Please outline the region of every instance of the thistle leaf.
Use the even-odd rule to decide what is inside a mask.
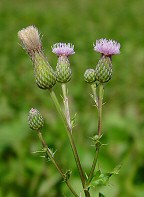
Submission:
[[[72,172],[71,170],[67,170],[65,174],[65,178],[64,180],[66,183],[67,179],[68,181],[70,177]]]
[[[96,172],[91,182],[89,187],[97,187],[106,186],[108,184],[109,180],[112,175],[116,175],[120,173],[119,172],[121,167],[121,165],[119,165],[115,167],[112,172],[110,172],[104,173],[99,170]]]

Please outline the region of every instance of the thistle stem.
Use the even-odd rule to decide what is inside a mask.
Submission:
[[[103,86],[104,85],[100,84],[99,89],[98,105],[98,136],[100,137],[102,133],[102,109],[103,93]],[[99,153],[99,148],[101,147],[96,147],[96,150],[92,166],[90,173],[88,177],[87,183],[87,187],[88,187],[93,177],[93,176],[97,162]],[[93,100],[97,100],[96,90],[95,88],[95,93],[93,92],[93,96],[96,98]],[[92,89],[93,90],[94,92],[94,89]]]
[[[96,90],[96,83],[92,83],[91,86],[92,91],[93,95],[93,99],[96,105],[97,108],[98,106],[98,100]]]
[[[82,184],[85,194],[86,197],[90,197],[90,196],[89,192],[85,189],[85,177],[83,171],[78,154],[75,143],[74,144],[74,140],[72,134],[72,127],[70,121],[69,109],[68,102],[66,87],[66,86],[67,85],[63,84],[62,88],[64,100],[65,114],[63,112],[61,109],[61,107],[53,90],[51,88],[50,93],[50,94],[55,105],[66,127],[67,134],[70,142],[73,153],[77,166],[80,176]],[[66,116],[64,115],[66,114]]]
[[[79,157],[77,151],[73,138],[72,133],[72,127],[70,121],[69,109],[68,100],[66,86],[66,84],[62,84],[63,99],[65,111],[65,118],[67,122],[68,134],[71,145],[73,152],[76,162],[81,178],[83,184],[85,183],[85,179],[83,171],[81,166]]]
[[[104,92],[103,88],[103,84],[100,83],[99,88],[99,92],[98,107],[98,132],[99,138],[101,136],[102,132],[102,109],[103,95],[103,90]]]
[[[62,86],[63,97],[63,101],[65,110],[65,117],[67,121],[67,125],[68,124],[71,131],[71,135],[72,133],[72,129],[70,116],[69,107],[68,99],[67,95],[67,91],[66,84],[63,83],[61,86]]]
[[[62,120],[66,126],[67,127],[68,127],[67,122],[67,121],[63,112],[57,98],[53,90],[51,88],[50,93],[50,95],[53,101],[58,112],[61,117]]]
[[[93,176],[95,169],[98,158],[99,153],[99,149],[96,149],[96,150],[93,162],[90,173],[88,177],[87,184],[86,183],[87,187],[89,187],[89,185],[93,177]]]
[[[43,138],[42,134],[39,130],[38,132],[38,136],[42,144],[46,151],[46,153],[51,160],[52,162],[55,166],[59,172],[61,176],[64,180],[66,183],[68,187],[75,197],[79,197],[78,196],[70,184],[65,178],[66,178],[65,175],[56,161],[53,156],[51,152]]]

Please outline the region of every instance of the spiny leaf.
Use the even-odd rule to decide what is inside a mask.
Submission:
[[[45,152],[44,150],[39,150],[37,151],[33,151],[32,154],[42,153],[46,153]]]
[[[94,143],[93,147],[94,145],[97,149],[98,148],[103,145],[100,141],[101,137],[102,139],[102,134],[101,136],[97,135],[93,136],[95,137],[90,137],[90,140],[91,138]]]
[[[88,179],[88,176],[86,172],[85,173],[86,179]]]
[[[65,177],[64,181],[66,181],[70,178],[72,171],[71,170],[67,170],[65,174],[64,173]]]
[[[95,104],[95,105],[93,106],[98,107],[98,99],[95,98],[93,94],[90,94],[90,95],[93,100]]]
[[[52,157],[54,158],[54,156],[56,152],[57,151],[53,151],[53,149],[48,148],[49,151]],[[45,155],[48,157],[45,157],[49,160],[47,161],[51,161],[51,160],[47,154]]]
[[[71,120],[71,122],[72,128],[76,126],[75,122],[76,124],[76,119],[77,113],[75,113],[75,114]]]
[[[51,160],[48,155],[47,152],[47,148],[42,148],[44,149],[32,152],[34,154],[39,154],[43,153],[44,154],[39,156],[42,158],[45,158],[49,160],[47,161],[51,161]],[[49,151],[52,157],[54,157],[54,156],[56,152],[57,151],[53,151],[53,149],[48,148]]]
[[[99,170],[97,171],[92,180],[89,187],[92,187],[105,186],[108,184],[109,180],[112,175],[116,175],[120,173],[119,172],[121,167],[121,165],[119,165],[115,167],[112,172],[110,172],[104,173]]]

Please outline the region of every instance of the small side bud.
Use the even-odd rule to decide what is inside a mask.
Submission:
[[[94,83],[96,80],[96,74],[94,69],[87,69],[84,74],[84,78],[85,82],[90,83]]]
[[[28,119],[28,123],[31,129],[36,130],[38,130],[42,128],[44,124],[44,121],[42,116],[38,110],[33,108],[29,111]]]

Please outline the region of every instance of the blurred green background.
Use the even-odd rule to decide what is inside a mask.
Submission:
[[[111,81],[105,85],[105,92],[103,114],[103,143],[109,144],[102,148],[99,160],[99,167],[104,171],[110,171],[117,165],[122,163],[121,174],[111,178],[110,184],[106,187],[101,188],[102,193],[109,197],[144,197],[144,126],[143,122],[144,106],[144,18],[144,1],[140,0],[48,0],[43,0],[39,1],[33,0],[1,0],[0,3],[0,117],[0,197],[51,197],[72,196],[69,192],[66,186],[62,182],[60,177],[54,166],[31,152],[41,149],[41,145],[37,137],[36,133],[30,130],[27,124],[27,115],[30,108],[34,107],[39,109],[43,115],[46,121],[43,133],[48,145],[56,150],[56,158],[64,169],[72,169],[72,173],[71,182],[79,193],[81,190],[81,186],[64,127],[57,113],[49,95],[48,91],[44,91],[38,88],[35,84],[32,64],[24,51],[18,44],[17,32],[23,28],[30,25],[34,25],[38,27],[43,36],[43,46],[51,64],[55,69],[57,58],[51,51],[51,45],[57,42],[69,42],[75,45],[75,54],[70,58],[73,75],[71,82],[68,83],[69,91],[70,106],[72,116],[77,112],[77,125],[74,131],[74,135],[83,166],[87,174],[90,169],[94,153],[94,149],[91,145],[91,141],[89,137],[94,135],[97,130],[97,114],[89,94],[91,91],[89,85],[83,81],[83,73],[88,68],[94,68],[100,56],[93,51],[93,44],[96,39],[105,38],[116,40],[121,43],[121,54],[113,57],[113,77]],[[54,89],[62,105],[60,84],[57,84]],[[97,196],[94,190],[92,190],[92,197]]]

